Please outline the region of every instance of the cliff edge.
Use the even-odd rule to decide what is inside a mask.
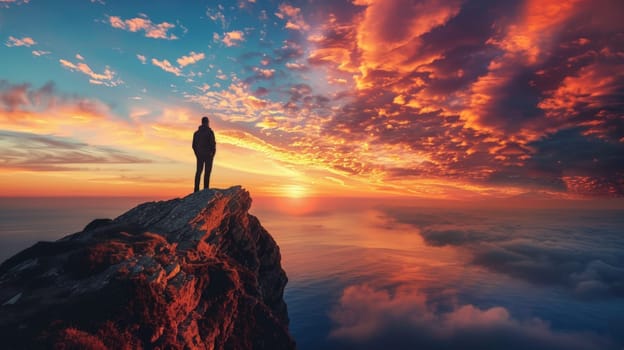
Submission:
[[[257,219],[248,213],[251,203],[249,193],[238,186],[223,190],[204,190],[179,199],[141,204],[115,219],[99,219],[92,222],[82,231],[53,242],[40,242],[10,258],[0,265],[0,337],[4,349],[56,348],[63,349],[293,349],[295,345],[288,331],[288,316],[283,294],[287,278],[281,266],[279,247]]]

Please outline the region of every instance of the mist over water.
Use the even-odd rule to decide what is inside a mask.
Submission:
[[[430,208],[389,201],[352,200],[340,204],[318,203],[306,211],[291,205],[270,205],[260,202],[253,211],[280,244],[285,268],[290,278],[286,293],[292,331],[301,349],[411,349],[415,348],[438,349],[496,348],[501,349],[620,349],[624,343],[624,212],[616,210]]]
[[[291,321],[290,327],[300,349],[410,349],[418,347],[430,349],[500,348],[515,349],[621,349],[624,343],[624,210],[425,208],[404,203],[376,200],[280,200],[260,198],[254,201],[251,212],[274,237],[281,249],[283,266],[289,277],[285,295]],[[0,200],[0,261],[39,240],[53,240],[80,230],[93,218],[116,217],[142,200],[126,199],[40,199]]]

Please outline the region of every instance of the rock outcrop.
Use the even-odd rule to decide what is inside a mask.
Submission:
[[[224,190],[204,190],[180,199],[142,204],[113,220],[99,219],[92,222],[82,231],[53,242],[40,242],[5,261],[0,267],[0,338],[4,349],[35,349],[39,348],[74,349],[293,349],[295,345],[288,331],[288,318],[283,293],[287,278],[280,264],[280,254],[278,246],[256,218],[247,212],[252,202],[248,193],[239,186]]]

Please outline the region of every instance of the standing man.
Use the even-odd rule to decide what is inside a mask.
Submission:
[[[202,168],[205,168],[204,181],[204,189],[209,188],[209,184],[213,161],[216,151],[216,144],[213,130],[209,126],[209,119],[205,115],[201,120],[201,124],[193,136],[192,148],[193,148],[197,161],[197,166],[196,170],[194,192],[199,191],[199,186],[202,170]]]

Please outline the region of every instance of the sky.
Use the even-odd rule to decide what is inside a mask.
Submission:
[[[241,184],[255,195],[295,197],[322,196],[405,196],[428,199],[597,199],[623,197],[624,193],[624,2],[617,0],[576,1],[549,0],[490,1],[484,0],[390,0],[226,1],[0,0],[0,196],[108,196],[181,195],[192,191],[195,163],[190,141],[203,115],[209,116],[218,143],[211,185],[219,187]]]

